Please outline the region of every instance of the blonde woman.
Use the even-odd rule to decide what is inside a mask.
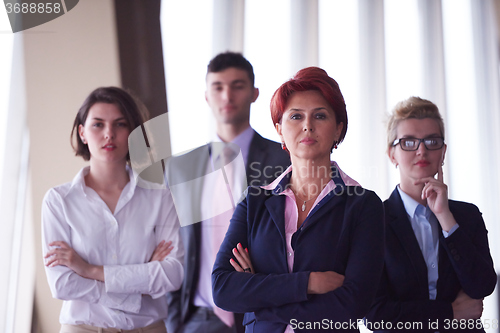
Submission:
[[[368,317],[368,325],[386,322],[380,332],[397,331],[396,326],[407,332],[411,324],[411,331],[433,332],[458,331],[463,328],[473,332],[484,332],[479,320],[483,309],[483,298],[491,294],[495,288],[496,276],[489,250],[486,228],[479,209],[472,204],[448,199],[448,189],[443,179],[443,164],[445,160],[446,146],[443,120],[436,105],[429,101],[416,97],[412,97],[397,104],[392,113],[388,126],[388,154],[391,161],[399,170],[400,183],[384,203],[386,228],[385,268],[376,301]],[[464,181],[471,179],[464,175]]]

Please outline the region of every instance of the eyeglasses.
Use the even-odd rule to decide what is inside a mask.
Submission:
[[[393,142],[393,146],[400,144],[401,149],[405,151],[414,151],[418,150],[420,143],[424,143],[426,149],[431,150],[438,150],[442,148],[444,144],[444,138],[440,137],[432,137],[430,138],[419,139],[415,138],[405,138],[397,139]]]

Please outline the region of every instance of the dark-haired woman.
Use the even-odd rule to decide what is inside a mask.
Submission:
[[[77,143],[75,148],[76,154],[89,161],[90,165],[82,169],[71,182],[50,189],[44,198],[42,210],[42,241],[47,277],[53,297],[64,300],[60,316],[61,332],[109,332],[105,329],[122,329],[128,332],[166,332],[163,320],[167,315],[166,292],[180,288],[183,277],[182,259],[183,249],[178,237],[179,223],[169,190],[135,181],[131,170],[128,165],[128,134],[143,122],[145,118],[135,99],[122,89],[113,86],[95,89],[85,100],[76,117],[72,131]]]
[[[246,312],[244,323],[248,332],[280,333],[309,330],[318,331],[357,331],[357,320],[365,315],[373,301],[383,265],[383,208],[380,199],[371,191],[364,189],[340,170],[337,164],[329,159],[331,152],[344,139],[347,128],[347,115],[344,100],[337,83],[321,68],[311,67],[299,71],[292,79],[284,83],[274,94],[271,103],[272,117],[283,146],[290,154],[292,165],[270,185],[262,187],[249,187],[247,197],[237,208],[217,257],[212,275],[214,300],[219,307],[232,312]]]
[[[367,318],[368,329],[374,323],[385,322],[384,326],[374,329],[379,332],[437,332],[453,331],[484,332],[480,319],[483,309],[483,298],[491,294],[495,287],[497,279],[489,249],[486,228],[478,208],[472,204],[448,199],[448,189],[443,180],[443,166],[447,146],[444,142],[444,123],[436,105],[429,101],[416,97],[411,97],[395,105],[388,124],[387,152],[392,163],[399,169],[400,183],[385,202],[386,237],[385,266],[376,301]]]

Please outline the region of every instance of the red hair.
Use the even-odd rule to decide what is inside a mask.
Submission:
[[[314,90],[320,93],[330,105],[335,113],[337,124],[342,122],[343,126],[341,134],[339,138],[338,143],[342,142],[346,134],[348,122],[345,102],[338,84],[333,78],[329,77],[326,71],[317,67],[308,67],[298,71],[291,79],[281,85],[275,92],[272,97],[270,105],[272,119],[274,124],[281,123],[282,118],[289,99],[293,93],[298,92]]]

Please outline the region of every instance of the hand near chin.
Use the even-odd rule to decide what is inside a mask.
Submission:
[[[421,196],[422,200],[426,200],[429,207],[436,216],[450,210],[449,209],[448,202],[448,190],[447,186],[443,181],[443,173],[442,166],[439,166],[437,175],[437,179],[433,177],[427,177],[419,179],[414,182],[414,185],[424,184]]]
[[[255,272],[252,265],[249,254],[248,249],[244,249],[240,242],[238,243],[236,248],[233,249],[233,254],[237,260],[237,261],[233,260],[231,257],[230,262],[230,263],[234,268],[237,272],[244,272],[252,274],[256,273]]]
[[[427,204],[438,220],[441,225],[443,230],[448,231],[456,224],[455,220],[449,209],[448,198],[448,188],[443,179],[443,171],[442,166],[439,166],[437,175],[437,179],[433,177],[427,177],[419,179],[414,182],[414,185],[424,184],[421,196],[422,200],[427,200]]]

